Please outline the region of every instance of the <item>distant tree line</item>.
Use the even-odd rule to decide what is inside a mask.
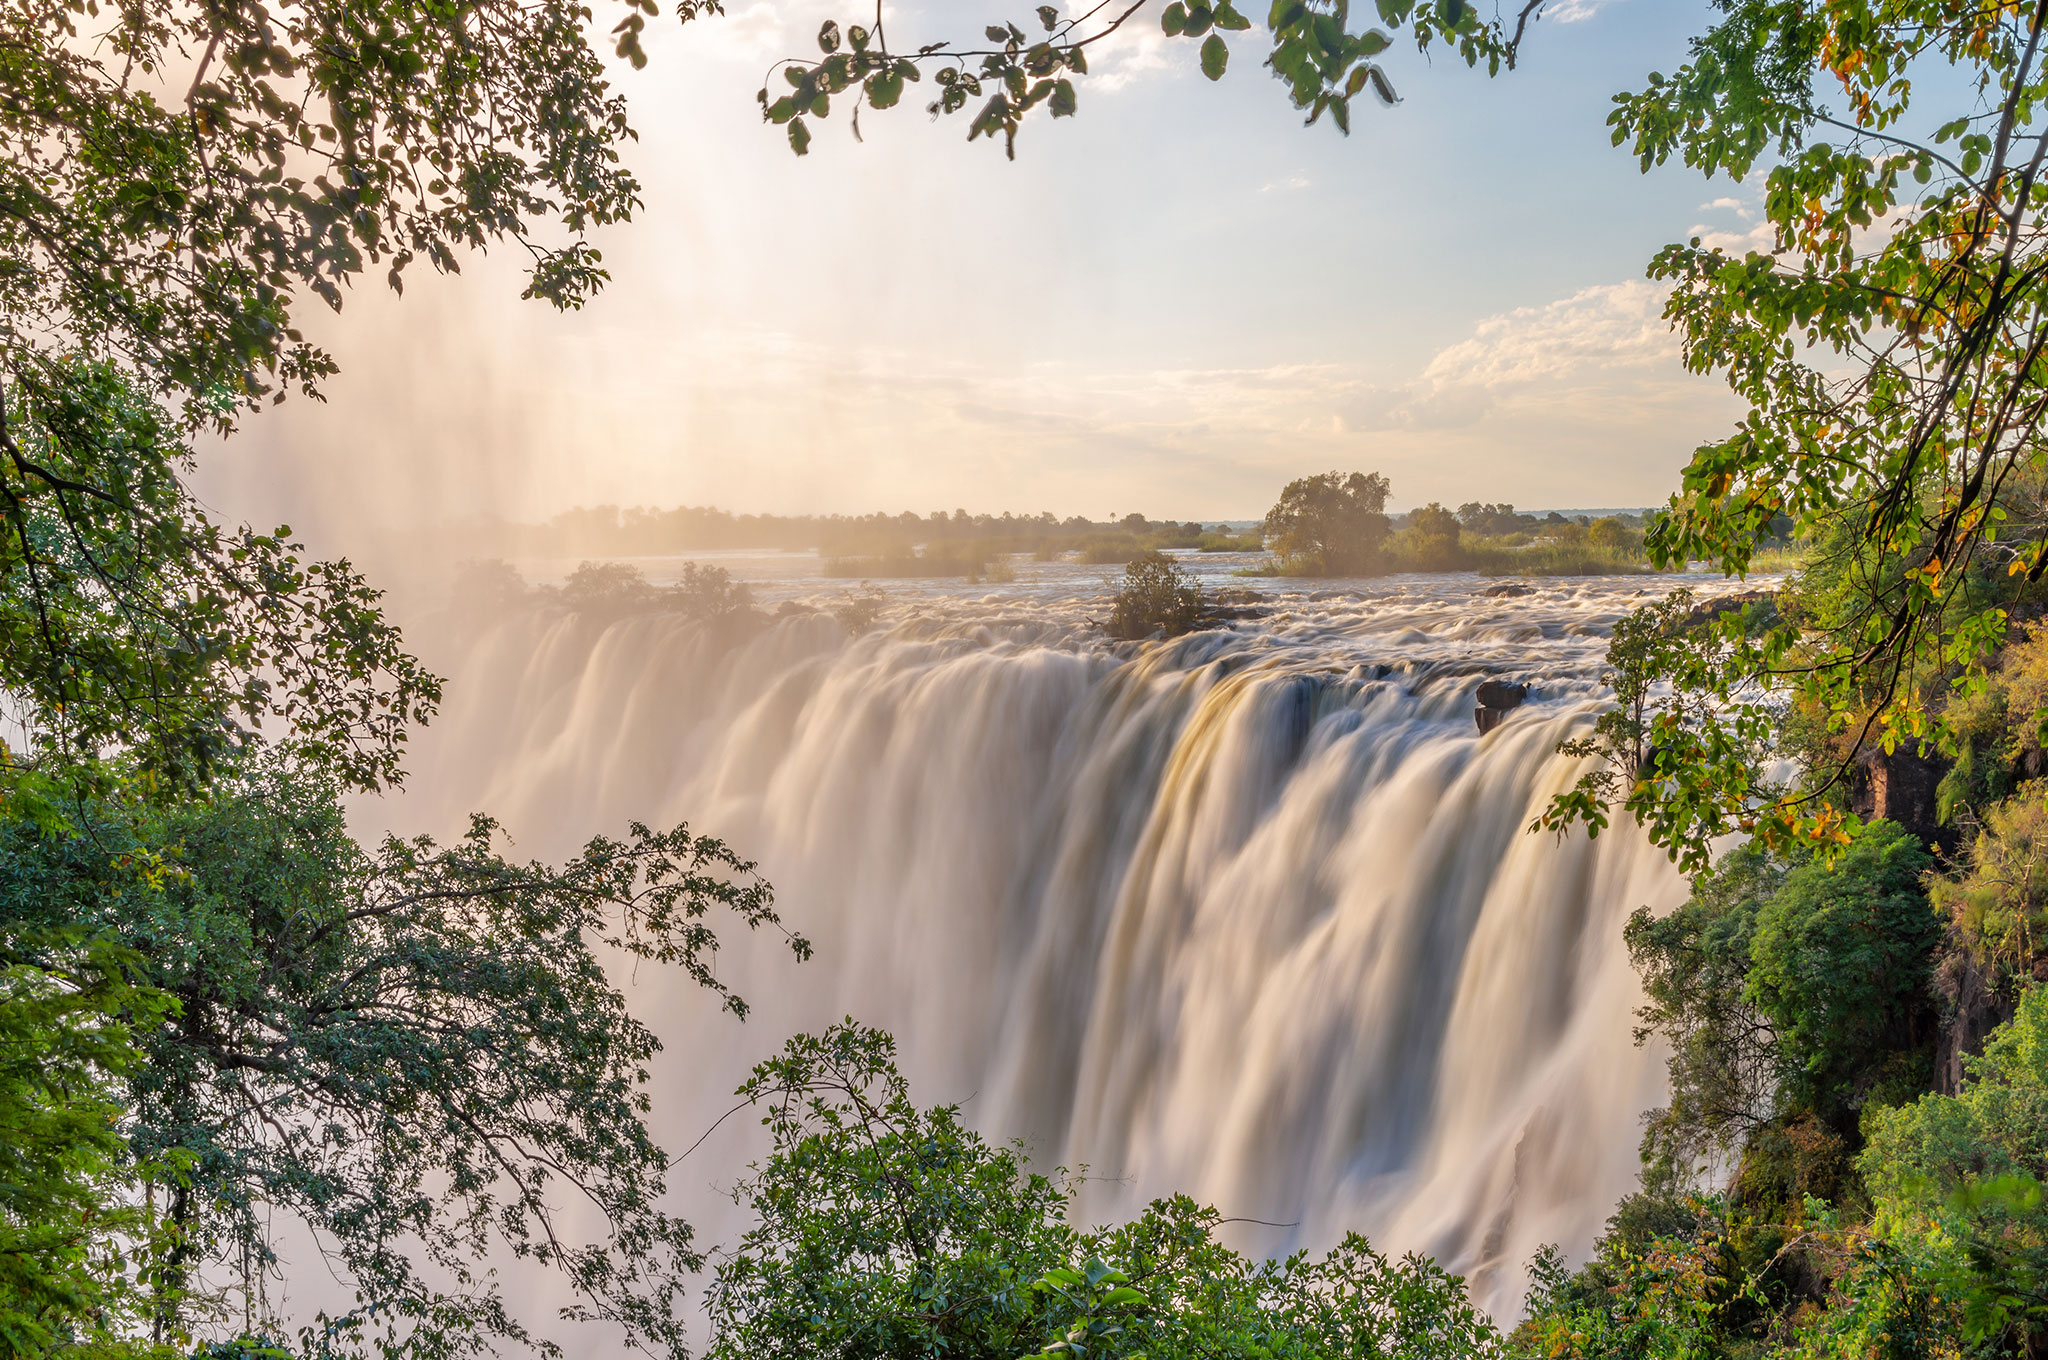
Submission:
[[[569,509],[540,524],[484,522],[460,527],[456,532],[514,557],[611,557],[656,556],[692,551],[738,549],[816,552],[825,557],[873,568],[848,575],[967,575],[966,570],[930,571],[904,565],[924,555],[961,567],[983,567],[998,554],[1079,554],[1087,561],[1118,564],[1147,549],[1254,551],[1260,546],[1256,533],[1247,537],[1224,523],[1158,520],[1136,512],[1101,520],[1040,514],[950,512],[808,516],[737,514],[712,507],[663,508],[603,506]]]
[[[1576,575],[1646,571],[1644,549],[1645,515],[1623,512],[1601,517],[1518,513],[1512,505],[1468,502],[1454,511],[1434,501],[1398,517],[1386,513],[1392,483],[1381,474],[1329,472],[1290,481],[1264,521],[1262,534],[1274,560],[1261,574],[1318,577],[1357,577],[1399,573],[1476,570],[1493,574]]]

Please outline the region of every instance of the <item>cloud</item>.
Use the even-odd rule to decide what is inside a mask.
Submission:
[[[1168,47],[1168,39],[1155,23],[1140,25],[1134,41],[1119,33],[1100,46],[1090,48],[1091,73],[1087,82],[1087,89],[1104,92],[1115,92],[1126,88],[1150,76],[1174,70],[1176,63]]]
[[[1440,387],[1464,384],[1492,387],[1560,378],[1577,372],[1652,367],[1678,363],[1678,345],[1661,313],[1669,291],[1639,280],[1592,287],[1546,306],[1521,308],[1480,321],[1471,338],[1440,351],[1423,370],[1422,380]]]
[[[1558,0],[1554,8],[1546,8],[1543,17],[1558,23],[1571,23],[1584,21],[1594,17],[1603,10],[1621,2],[1621,0]]]

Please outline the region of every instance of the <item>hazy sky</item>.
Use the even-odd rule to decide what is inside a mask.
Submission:
[[[820,19],[853,16],[846,6],[731,0],[725,18],[652,24],[649,68],[619,75],[642,136],[633,160],[647,188],[642,216],[600,239],[614,284],[580,315],[522,302],[510,252],[471,261],[459,279],[415,274],[402,302],[366,279],[340,318],[307,316],[344,366],[326,406],[292,401],[207,458],[202,490],[229,511],[406,524],[483,512],[529,519],[571,504],[710,504],[765,512],[980,509],[1214,518],[1258,516],[1287,478],[1330,467],[1384,471],[1400,505],[1501,499],[1520,505],[1628,505],[1661,502],[1691,447],[1726,431],[1738,409],[1716,381],[1684,373],[1643,267],[1660,245],[1698,231],[1736,238],[1752,230],[1757,189],[1669,168],[1645,177],[1604,128],[1611,93],[1678,64],[1707,11],[1703,0],[1554,0],[1517,73],[1497,80],[1397,47],[1387,61],[1405,102],[1357,109],[1352,137],[1306,127],[1260,62],[1264,33],[1238,34],[1232,72],[1213,86],[1196,71],[1194,44],[1161,40],[1153,23],[1117,36],[1082,86],[1079,118],[1028,123],[1013,164],[954,119],[932,124],[918,99],[866,120],[856,144],[839,109],[800,161],[759,117],[753,95],[774,56],[809,51]],[[891,7],[895,44],[977,34],[985,18],[1029,11],[974,2]]]

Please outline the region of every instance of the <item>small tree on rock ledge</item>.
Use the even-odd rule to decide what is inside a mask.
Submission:
[[[1123,583],[1117,593],[1107,630],[1114,639],[1139,639],[1161,631],[1170,637],[1189,631],[1200,622],[1206,610],[1198,582],[1163,553],[1153,549],[1138,555],[1127,564]]]

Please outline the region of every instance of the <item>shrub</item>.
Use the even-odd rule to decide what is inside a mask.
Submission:
[[[1138,639],[1162,631],[1170,637],[1193,629],[1203,618],[1204,604],[1199,584],[1163,553],[1146,550],[1129,562],[1106,629],[1113,638]]]
[[[2039,1355],[2048,1339],[2048,1204],[2044,1204],[2043,1182],[2048,1179],[2048,990],[2035,989],[2023,998],[2013,1019],[1991,1035],[1981,1056],[1969,1060],[1971,1079],[1958,1096],[1925,1095],[1909,1106],[1872,1112],[1860,1167],[1880,1206],[1879,1222],[1892,1243],[1933,1258],[1928,1294],[1960,1301],[1964,1331],[1981,1353]]]

